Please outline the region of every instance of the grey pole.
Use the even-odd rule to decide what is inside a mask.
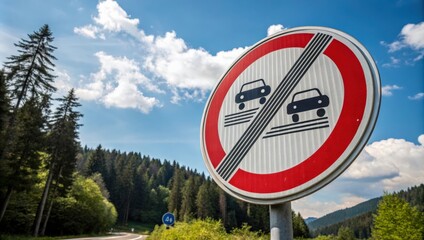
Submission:
[[[291,202],[285,202],[285,203],[273,205],[270,205],[270,226],[271,240],[293,240],[292,218],[291,207]]]

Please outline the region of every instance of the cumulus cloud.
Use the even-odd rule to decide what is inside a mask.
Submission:
[[[141,73],[138,62],[124,57],[115,57],[102,52],[97,52],[95,55],[98,59],[100,63],[100,68],[98,72],[91,74],[89,81],[85,80],[81,87],[76,89],[76,93],[79,98],[83,100],[97,100],[102,102],[108,107],[131,108],[137,109],[144,113],[150,112],[153,107],[160,106],[160,101],[153,97],[146,97],[140,90],[140,88],[156,93],[162,93],[164,92]]]
[[[283,25],[279,24],[275,25],[270,25],[272,26],[268,27],[267,32],[267,36],[269,36],[273,34],[281,31],[286,29]]]
[[[97,27],[90,24],[82,27],[76,27],[74,28],[74,32],[85,37],[95,39],[99,36],[96,35],[98,34],[100,30]],[[99,37],[103,39],[104,39],[104,37],[103,35]]]
[[[137,59],[141,65],[138,72],[143,78],[145,83],[150,83],[153,81],[148,81],[145,76],[149,76],[156,81],[165,83],[167,91],[173,95],[169,100],[173,103],[178,103],[182,100],[197,101],[205,100],[207,91],[211,90],[221,75],[240,54],[248,48],[235,48],[231,50],[218,52],[214,55],[201,48],[196,49],[188,47],[185,41],[177,36],[176,32],[172,31],[166,33],[162,36],[158,36],[146,35],[143,30],[139,29],[139,19],[133,18],[113,0],[106,0],[98,3],[97,7],[98,15],[93,17],[93,24],[89,24],[82,27],[78,27],[74,28],[74,32],[82,36],[93,39],[100,38],[106,39],[109,33],[124,33],[134,38],[143,46],[143,50],[147,51],[141,59]],[[93,74],[92,81],[78,91],[85,94],[85,99],[97,99],[105,94],[102,93],[104,88],[102,81],[96,80],[96,75],[105,74],[102,72]],[[282,25],[275,25],[275,29],[282,28]],[[102,63],[102,68],[106,68],[106,63]],[[156,89],[152,88],[146,88],[150,91]],[[114,106],[123,106],[121,103]],[[105,101],[111,98],[103,98]],[[147,85],[151,87],[154,85]]]
[[[299,200],[294,201],[293,207],[296,211],[300,211],[303,217],[307,217],[311,216],[320,217],[333,211],[353,206],[368,199],[380,196],[385,192],[395,192],[424,182],[424,175],[422,174],[424,167],[424,133],[418,137],[418,144],[401,139],[396,139],[392,138],[375,142],[367,145],[361,153],[348,169],[338,178],[327,186],[313,194]]]
[[[424,168],[424,145],[423,147],[424,134],[419,136],[419,144],[417,145],[402,139],[393,139],[393,138],[373,143],[365,147],[364,151],[346,172],[343,176],[344,178],[357,179],[367,182],[371,185],[378,186],[383,190],[388,191],[395,191],[406,188],[413,185],[419,184],[424,182],[424,176],[422,172]],[[368,181],[367,179],[372,179]]]
[[[421,60],[424,56],[424,22],[420,22],[422,23],[414,24],[410,23],[405,25],[402,29],[397,40],[391,43],[388,43],[382,40],[380,43],[388,48],[389,53],[393,53],[401,50],[406,48],[411,49],[417,54],[411,61],[417,61]],[[384,66],[391,66],[389,63]],[[405,61],[408,62],[409,60]]]
[[[316,198],[312,196],[307,197],[299,199],[300,200],[293,201],[293,208],[296,212],[300,212],[303,218],[312,217],[321,217],[327,214],[338,210],[343,209],[354,206],[364,201],[368,200],[368,199],[356,196],[351,194],[346,194],[348,195],[343,196],[337,201],[335,200],[321,201]]]
[[[392,96],[393,94],[393,90],[398,90],[402,89],[402,88],[396,85],[387,85],[382,87],[382,95],[385,96]]]
[[[105,33],[112,32],[124,32],[132,36],[141,41],[150,42],[153,40],[153,36],[149,36],[145,34],[143,30],[138,30],[139,19],[135,18],[132,19],[126,12],[125,10],[120,7],[118,3],[112,0],[107,0],[101,1],[97,4],[98,15],[93,17],[93,21],[97,24],[95,25],[90,24],[80,27],[75,27],[74,32],[85,37],[96,39],[94,38],[98,38],[105,39]]]

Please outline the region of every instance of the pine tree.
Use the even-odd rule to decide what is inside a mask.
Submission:
[[[10,105],[10,100],[8,94],[6,83],[6,77],[4,71],[0,69],[0,149],[3,149],[4,140],[4,136],[7,122],[8,121]]]
[[[424,221],[423,214],[414,207],[412,207],[404,200],[395,195],[388,195],[386,194],[380,202],[375,216],[372,231],[372,238],[377,240],[394,239],[403,239],[406,237],[411,240],[422,240],[424,232]]]
[[[50,45],[54,39],[48,25],[44,25],[37,31],[32,34],[28,34],[28,39],[22,39],[15,45],[18,49],[19,55],[14,55],[8,58],[10,60],[5,63],[6,78],[9,86],[13,86],[11,97],[14,101],[14,105],[8,123],[3,146],[0,150],[0,159],[4,159],[7,154],[14,137],[14,128],[18,112],[18,110],[24,102],[30,98],[37,98],[41,95],[49,95],[56,90],[52,83],[55,76],[52,74],[54,65],[52,61],[57,59],[52,55],[56,47]]]
[[[49,167],[49,171],[40,202],[37,211],[36,217],[34,223],[34,236],[38,236],[42,217],[44,213],[44,208],[50,192],[50,189],[53,179],[58,183],[66,188],[72,185],[72,177],[75,169],[77,152],[79,148],[78,137],[78,128],[81,126],[78,122],[83,115],[74,109],[81,106],[78,102],[73,89],[71,89],[68,94],[69,95],[57,100],[60,102],[52,118],[52,128],[49,134],[49,146],[47,150],[50,155]]]
[[[216,188],[211,182],[212,181],[208,180],[203,183],[200,187],[196,197],[197,216],[200,218],[204,219],[209,217],[212,218],[216,218],[218,217],[219,209],[219,196],[218,192]]]
[[[10,113],[9,108],[10,110],[10,101],[7,90],[6,84],[6,80],[5,75],[3,70],[0,70],[0,149],[4,149],[5,140],[4,142],[7,124]],[[7,186],[6,182],[7,180],[7,163],[5,159],[0,159],[0,199],[3,199],[2,192],[6,191],[3,187]]]
[[[182,196],[182,202],[181,206],[180,215],[183,220],[188,222],[192,218],[194,217],[195,209],[195,204],[196,192],[194,181],[194,177],[190,176],[188,180],[184,183],[184,188],[183,186],[181,194]]]
[[[181,192],[183,186],[183,182],[184,180],[182,171],[177,165],[174,169],[174,175],[171,181],[172,183],[170,196],[168,206],[168,210],[176,215],[176,218],[180,220],[182,219],[182,216],[179,216],[178,214],[180,210],[182,201]]]
[[[106,171],[105,158],[103,150],[101,145],[98,145],[98,146],[93,154],[89,157],[88,162],[88,170],[87,168],[88,174],[86,175],[91,175],[97,172],[104,176],[107,174]]]
[[[42,113],[43,104],[34,98],[33,98],[24,103],[23,108],[20,108],[17,114],[15,137],[11,149],[9,147],[8,158],[2,159],[1,163],[2,171],[2,183],[6,188],[6,193],[1,206],[0,221],[1,221],[8,206],[10,198],[13,192],[17,191],[18,192],[30,189],[36,182],[38,170],[41,164],[40,152],[44,146],[43,141],[44,136],[43,127],[45,122]]]

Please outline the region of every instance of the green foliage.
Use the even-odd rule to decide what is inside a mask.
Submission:
[[[340,227],[338,231],[337,238],[335,239],[340,240],[355,240],[355,236],[353,230],[347,227]]]
[[[333,235],[337,234],[340,228],[346,227],[353,230],[355,237],[362,239],[371,237],[371,227],[373,219],[373,212],[369,212],[352,218],[350,218],[341,222],[320,228],[313,232],[315,235],[318,234],[328,235],[333,234]]]
[[[303,218],[300,213],[296,214],[293,210],[292,212],[292,216],[293,232],[293,236],[295,237],[299,237],[306,238],[310,237],[308,226],[306,224]]]
[[[264,235],[261,231],[252,231],[250,226],[245,223],[240,227],[242,228],[236,228],[231,231],[231,235],[228,237],[231,239],[243,240],[248,239],[265,239],[269,239],[269,236]]]
[[[16,108],[19,107],[19,102],[23,100],[26,96],[37,96],[41,93],[54,91],[56,89],[51,85],[55,76],[52,73],[54,65],[52,61],[57,59],[52,54],[56,48],[50,44],[55,40],[48,25],[43,25],[38,31],[28,35],[29,39],[21,39],[18,44],[15,44],[20,54],[9,57],[9,61],[5,63],[8,75],[8,79],[12,81],[14,88],[12,92],[17,99]],[[32,94],[27,94],[29,92]]]
[[[31,230],[32,223],[33,223],[38,202],[38,199],[41,193],[41,188],[35,188],[35,187],[29,190],[13,194],[11,197],[7,210],[5,213],[4,218],[0,225],[0,232],[6,233],[23,234],[29,234]]]
[[[113,205],[103,197],[99,187],[92,179],[87,179],[77,175],[70,191],[66,197],[61,197],[57,199],[49,224],[49,233],[57,235],[70,234],[97,233],[107,230],[116,223],[117,214]]]
[[[422,240],[424,236],[424,218],[422,213],[418,211],[416,207],[411,207],[406,201],[395,195],[390,195],[386,194],[378,206],[377,213],[374,217],[374,223],[372,231],[372,237],[377,240],[392,239],[403,239],[406,237],[411,240]]]
[[[210,240],[218,240],[233,239],[246,240],[269,239],[269,236],[266,236],[260,232],[251,232],[248,225],[244,224],[241,229],[233,229],[231,234],[226,233],[225,229],[222,223],[218,221],[207,218],[203,220],[194,220],[188,223],[186,222],[177,222],[174,227],[167,229],[164,225],[160,226],[156,226],[154,230],[148,238],[150,240],[172,240],[176,239],[185,240],[193,240],[197,239]]]
[[[335,239],[337,238],[332,235],[320,235],[315,238],[313,239],[316,240],[337,240]]]

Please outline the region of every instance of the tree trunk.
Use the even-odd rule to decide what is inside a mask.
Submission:
[[[54,200],[56,196],[57,190],[57,184],[58,180],[61,175],[63,167],[64,166],[61,166],[58,174],[55,180],[56,184],[54,185],[53,192],[51,196],[51,198],[48,210],[46,214],[42,229],[41,228],[40,236],[44,236],[47,225],[50,215],[52,207],[54,203]]]
[[[125,213],[124,220],[125,225],[129,224],[128,223],[128,221],[130,206],[130,201],[131,191],[128,192],[127,204]]]
[[[219,207],[221,215],[221,219],[223,220],[223,225],[226,226],[227,222],[227,202],[225,194],[223,190],[219,190]]]
[[[33,232],[34,237],[37,237],[38,235],[41,222],[45,206],[49,192],[49,191],[53,176],[53,172],[55,165],[55,163],[53,162],[49,170],[48,178],[47,179],[39,205],[37,209],[37,212],[36,217],[34,223],[34,234]]]
[[[50,202],[48,210],[46,214],[45,219],[43,223],[42,230],[41,228],[40,236],[44,236],[45,234],[45,232],[47,225],[50,215],[52,207],[54,203],[54,199],[52,198]]]
[[[12,196],[13,188],[12,186],[9,186],[7,191],[5,199],[3,203],[3,205],[1,209],[0,218],[0,222],[1,222],[3,218],[5,213],[10,200],[11,194]]]

